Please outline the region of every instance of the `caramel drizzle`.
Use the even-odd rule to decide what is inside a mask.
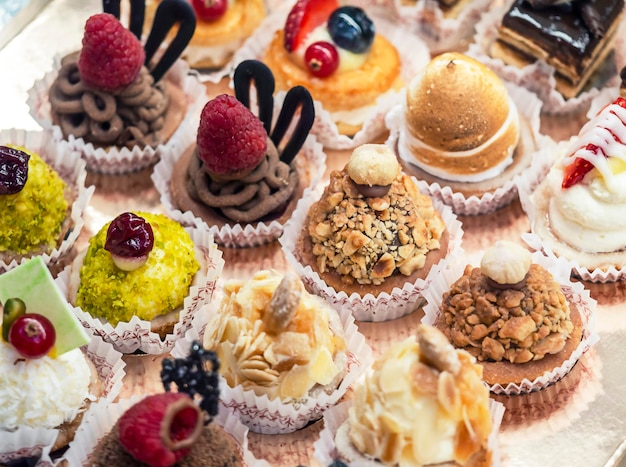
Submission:
[[[164,127],[166,111],[169,105],[169,98],[163,83],[154,84],[154,79],[144,66],[136,80],[116,95],[90,88],[81,79],[77,64],[79,53],[74,53],[64,59],[56,81],[51,87],[49,97],[51,107],[65,136],[71,135],[97,144],[127,146],[154,144],[157,140],[157,133]]]
[[[290,200],[298,185],[299,181],[297,170],[279,159],[278,152],[273,144],[268,141],[268,152],[265,159],[247,176],[239,180],[217,181],[211,178],[203,164],[196,154],[190,162],[188,169],[188,178],[187,189],[191,197],[207,206],[221,210],[224,216],[236,222],[254,222],[277,211]]]

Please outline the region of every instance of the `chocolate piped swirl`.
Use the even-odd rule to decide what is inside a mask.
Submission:
[[[210,175],[200,159],[195,154],[191,160],[188,167],[187,189],[190,196],[197,201],[203,203],[207,206],[221,211],[223,215],[233,221],[246,223],[258,221],[271,216],[279,211],[289,202],[298,186],[299,179],[297,170],[294,166],[281,161],[277,150],[268,137],[268,148],[266,158],[246,177],[236,180],[218,181]]]
[[[131,147],[136,146],[156,145],[162,142],[159,133],[165,122],[165,114],[169,105],[169,98],[163,82],[156,83],[147,68],[143,66],[135,81],[122,90],[114,94],[89,87],[82,81],[78,68],[79,51],[63,58],[57,79],[50,88],[49,99],[54,120],[60,127],[65,137],[72,135],[97,145],[110,145]]]

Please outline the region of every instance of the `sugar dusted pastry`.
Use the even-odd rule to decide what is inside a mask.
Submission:
[[[450,340],[455,347],[464,349],[475,357],[485,366],[484,377],[489,384],[519,383],[525,378],[532,381],[546,372],[558,367],[569,358],[580,342],[582,334],[582,323],[578,308],[569,303],[560,285],[549,271],[540,265],[532,262],[528,250],[512,242],[499,240],[493,247],[485,251],[480,267],[467,266],[462,276],[452,284],[442,297],[441,312],[437,325]]]
[[[420,466],[451,462],[461,465],[488,465],[491,454],[488,448],[488,439],[493,427],[489,409],[489,392],[482,382],[482,368],[466,351],[454,349],[441,332],[431,326],[419,325],[416,335],[392,344],[374,364],[372,370],[362,382],[355,387],[354,401],[348,412],[348,418],[338,429],[335,440],[340,457],[351,465],[372,461],[388,466],[405,465]]]
[[[221,362],[220,372],[230,387],[240,386],[254,391],[257,396],[266,395],[271,399],[279,398],[288,402],[293,402],[325,392],[334,392],[347,371],[346,343],[342,325],[336,312],[320,298],[307,292],[298,278],[290,272],[283,276],[274,271],[264,270],[257,273],[248,281],[230,281],[223,286],[225,295],[214,318],[206,326],[203,344],[206,349],[216,350]]]
[[[561,149],[563,153],[553,165],[544,182],[533,193],[525,207],[532,217],[532,230],[549,249],[558,256],[574,261],[585,275],[597,270],[602,274],[611,269],[622,269],[626,264],[626,238],[624,234],[626,227],[626,160],[622,141],[626,141],[626,99],[619,97],[603,108],[583,126],[578,135]],[[606,281],[614,276],[603,276]]]
[[[297,253],[302,263],[311,266],[325,282],[337,291],[379,294],[426,276],[430,267],[445,255],[447,248],[446,227],[439,212],[434,208],[431,199],[420,193],[411,178],[403,172],[393,152],[384,145],[368,144],[355,148],[344,171],[332,171],[329,183],[320,199],[311,206],[298,240]]]

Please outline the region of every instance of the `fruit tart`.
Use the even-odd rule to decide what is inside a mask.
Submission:
[[[371,15],[358,6],[341,5],[335,0],[299,0],[288,12],[283,8],[270,15],[236,55],[236,59],[253,58],[261,60],[271,69],[275,77],[277,91],[285,91],[294,86],[303,86],[309,90],[319,109],[313,131],[325,146],[336,148],[350,148],[362,142],[368,142],[383,132],[382,117],[405,82],[405,78],[422,67],[428,58],[427,48],[417,37],[379,17]]]
[[[537,149],[552,144],[552,140],[540,133],[540,115],[542,103],[536,96],[525,89],[503,80],[481,62],[462,53],[450,52],[435,56],[423,70],[411,79],[404,95],[404,102],[394,107],[385,119],[390,132],[387,144],[397,152],[407,172],[420,180],[420,187],[450,206],[457,214],[472,215],[493,211],[511,202],[517,195],[515,180],[523,176],[535,181],[546,173],[548,164],[535,156]]]
[[[337,306],[344,306],[352,312],[357,320],[380,321],[397,318],[415,310],[421,303],[420,289],[428,285],[430,274],[436,274],[441,260],[450,254],[456,254],[462,234],[459,222],[449,208],[419,192],[415,179],[403,172],[395,155],[389,147],[381,144],[367,144],[354,149],[344,169],[331,172],[329,182],[321,195],[314,194],[302,200],[280,239],[284,251],[292,267],[303,277],[308,288]]]
[[[162,361],[160,375],[165,391],[149,395],[138,395],[112,403],[95,404],[85,416],[86,429],[81,431],[63,459],[70,465],[145,467],[149,466],[240,467],[246,466],[267,467],[267,462],[257,460],[247,447],[247,428],[219,400],[218,369],[221,363],[215,354],[204,350],[199,341],[192,342],[186,358],[167,358]]]
[[[467,53],[487,64],[501,76],[538,94],[544,105],[544,111],[551,113],[565,113],[580,110],[603,88],[617,82],[619,70],[626,64],[626,57],[622,51],[626,32],[622,26],[623,0],[602,0],[566,2],[515,0],[484,15],[476,27],[476,33]]]
[[[144,9],[137,1],[132,3],[130,23],[132,29],[127,29],[119,19],[119,2],[104,2],[105,12],[92,15],[85,23],[81,49],[59,59],[54,70],[35,83],[30,92],[29,101],[31,114],[42,126],[58,128],[71,147],[81,152],[87,163],[87,170],[109,174],[126,173],[143,169],[153,164],[166,152],[179,145],[187,144],[193,134],[184,131],[198,110],[197,97],[205,95],[205,89],[197,78],[187,73],[188,65],[178,58],[194,30],[195,16],[189,5],[183,0],[165,0],[160,6],[145,44],[140,41]],[[176,25],[180,25],[176,37],[164,52],[158,47],[168,31]]]
[[[187,147],[180,156],[165,158],[155,167],[153,178],[163,204],[173,217],[185,225],[208,225],[217,243],[230,247],[245,247],[266,244],[279,237],[297,202],[307,190],[318,182],[325,168],[325,157],[321,147],[309,133],[315,114],[312,99],[307,90],[300,86],[290,89],[274,123],[272,116],[274,112],[274,81],[271,71],[261,62],[252,60],[239,63],[235,72],[235,96],[222,94],[207,102],[202,111],[195,144]],[[250,110],[250,93],[253,82],[256,87],[259,105],[258,116]]]
[[[583,126],[578,134],[569,141],[562,142],[556,149],[556,158],[545,180],[534,190],[527,186],[520,185],[520,198],[531,223],[531,234],[524,237],[533,248],[542,250],[574,262],[574,272],[583,279],[602,282],[616,281],[623,278],[626,266],[625,205],[624,181],[626,176],[626,159],[624,155],[624,143],[626,136],[626,99],[619,97],[605,106]]]
[[[64,269],[58,278],[70,302],[77,307],[77,315],[85,327],[112,343],[123,353],[131,353],[139,350],[146,353],[159,354],[169,351],[190,325],[192,315],[203,305],[210,301],[217,275],[221,272],[223,261],[207,230],[196,228],[183,228],[180,224],[164,215],[145,212],[124,212],[103,226],[89,241],[88,247],[77,255],[72,264]]]
[[[0,301],[2,312],[2,335],[0,339],[0,389],[1,393],[0,414],[0,456],[5,462],[39,458],[44,451],[57,453],[73,439],[84,412],[94,400],[117,397],[124,374],[121,354],[97,337],[90,337],[84,330],[67,301],[61,294],[41,257],[34,257],[0,276]]]
[[[455,347],[464,349],[476,358],[483,367],[483,378],[494,393],[519,394],[542,389],[565,376],[583,354],[597,341],[592,318],[595,311],[595,302],[581,283],[569,281],[572,262],[545,256],[539,252],[532,254],[524,247],[511,241],[500,240],[483,252],[479,266],[459,261],[434,281],[425,293],[427,304],[424,308],[425,316],[423,322],[437,326]]]
[[[0,273],[11,269],[30,257],[41,255],[47,264],[53,265],[70,252],[81,231],[84,222],[83,214],[93,192],[93,187],[85,187],[85,164],[77,151],[72,151],[65,142],[56,141],[51,131],[35,132],[16,130],[5,130],[0,132]]]
[[[375,362],[366,377],[354,386],[354,399],[328,410],[324,417],[324,429],[315,445],[315,457],[325,465],[336,458],[353,465],[373,467],[406,465],[417,466],[451,465],[458,466],[479,466],[498,465],[496,438],[504,410],[502,404],[490,401],[489,392],[482,381],[482,368],[473,357],[463,350],[455,349],[436,327],[421,324],[416,330],[415,334],[391,344]]]
[[[182,57],[193,68],[202,69],[203,73],[203,79],[207,77],[217,80],[223,77],[234,53],[254,31],[266,16],[266,8],[264,0],[189,0],[196,15],[196,26],[192,37],[182,53]],[[161,0],[146,0],[146,13],[148,20],[155,14]]]
[[[186,355],[188,342],[201,338],[205,349],[216,351],[222,363],[220,367],[222,394],[221,399],[227,407],[233,408],[242,420],[252,431],[267,434],[290,433],[300,429],[321,417],[322,412],[339,400],[350,386],[366,369],[371,355],[371,350],[355,326],[353,317],[346,313],[341,314],[319,297],[307,292],[299,278],[292,271],[284,274],[274,270],[260,270],[247,279],[232,279],[223,283],[219,291],[221,298],[206,308],[207,313],[197,315],[184,340],[177,342],[172,354],[176,356]]]

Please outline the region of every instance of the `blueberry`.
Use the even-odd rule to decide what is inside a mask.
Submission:
[[[333,11],[328,21],[328,31],[337,46],[355,53],[363,53],[369,49],[373,41],[375,34],[375,27],[372,21],[361,8],[352,6],[342,6]]]

